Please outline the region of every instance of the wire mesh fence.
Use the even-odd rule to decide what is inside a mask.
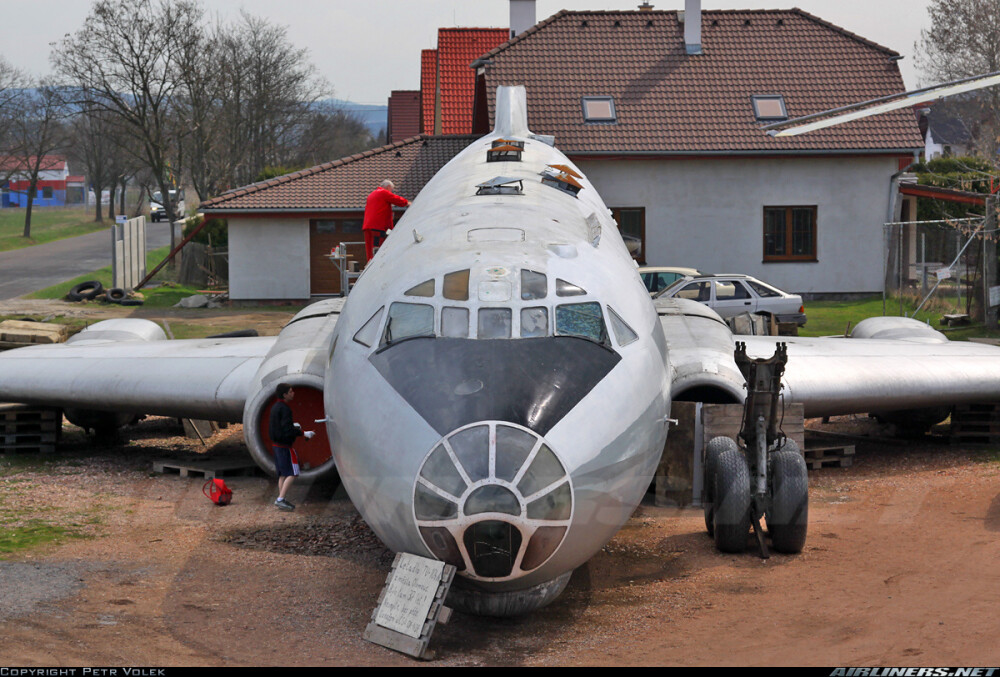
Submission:
[[[985,288],[983,267],[985,244],[996,244],[997,230],[987,229],[985,216],[968,218],[913,222],[897,222],[885,224],[883,233],[885,246],[884,269],[886,313],[904,315],[904,302],[943,313],[949,313],[973,315],[981,311]]]

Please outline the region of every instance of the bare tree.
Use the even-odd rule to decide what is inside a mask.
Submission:
[[[26,207],[23,236],[30,238],[32,210],[42,172],[53,168],[51,154],[64,147],[66,138],[63,125],[64,111],[62,99],[57,89],[43,83],[39,87],[22,89],[9,105],[11,110],[9,138],[11,146],[8,155],[10,159],[8,164],[16,174],[28,182],[26,193]]]
[[[931,81],[940,82],[1000,71],[1000,0],[931,0],[928,10],[932,27],[921,32],[921,38],[915,46],[916,62],[924,77]],[[1000,133],[1000,88],[995,87],[967,96],[953,99],[948,104],[960,114],[973,132],[979,149],[993,156]]]
[[[191,0],[97,0],[82,27],[75,33],[63,39],[50,58],[57,73],[78,89],[78,102],[114,114],[135,139],[134,152],[150,170],[163,195],[167,195],[184,169],[170,162],[177,157],[176,125],[172,121],[174,101],[181,85],[184,72],[191,64],[200,41],[202,9]],[[170,222],[177,218],[171,200],[166,200],[164,205]]]
[[[303,130],[312,123],[318,101],[329,94],[329,86],[317,76],[305,50],[294,47],[288,39],[285,28],[271,24],[263,19],[241,12],[239,20],[231,25],[218,24],[197,50],[197,65],[186,72],[184,94],[177,99],[189,133],[186,137],[192,182],[202,199],[226,189],[253,181],[264,167],[291,163],[301,150],[299,144],[304,137]]]

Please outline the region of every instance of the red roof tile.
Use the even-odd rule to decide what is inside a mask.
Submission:
[[[421,91],[407,91],[393,90],[390,95],[388,102],[387,142],[392,143],[419,135],[421,126]]]
[[[509,32],[506,28],[440,28],[438,34],[437,58],[438,62],[438,77],[440,96],[440,132],[444,134],[464,134],[472,131],[472,116],[475,85],[475,72],[469,65],[485,53],[508,40]]]
[[[478,137],[474,135],[431,136],[423,135],[417,137],[230,191],[200,204],[200,209],[214,213],[237,214],[242,211],[318,211],[363,210],[367,196],[384,179],[393,179],[398,194],[412,200],[430,178],[445,164]]]
[[[422,133],[431,134],[435,133],[434,127],[437,80],[437,49],[427,49],[421,51],[421,65]]]
[[[0,156],[0,171],[28,171],[36,162],[37,156],[31,156],[26,158],[21,156]],[[61,156],[49,155],[42,155],[39,171],[57,171],[66,169],[67,165],[65,158]]]
[[[702,12],[702,55],[686,55],[682,26],[675,11],[624,11],[560,12],[483,56],[493,62],[485,68],[491,114],[497,85],[522,84],[527,88],[530,128],[536,133],[555,135],[557,145],[566,153],[749,153],[803,151],[892,151],[922,148],[923,142],[912,110],[905,109],[794,137],[772,138],[760,130],[751,105],[751,95],[783,94],[788,116],[795,117],[903,91],[904,87],[897,64],[889,59],[896,53],[800,10],[726,10]],[[587,96],[614,96],[617,123],[588,124],[583,121],[581,98]]]

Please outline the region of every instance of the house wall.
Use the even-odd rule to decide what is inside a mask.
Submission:
[[[272,299],[301,300],[310,298],[310,261],[309,220],[305,218],[240,218],[230,217],[228,221],[229,233],[229,272],[230,298],[234,300],[257,300]]]
[[[843,158],[754,158],[643,160],[580,160],[578,164],[595,186],[609,207],[645,207],[646,264],[695,267],[706,272],[747,273],[793,293],[873,293],[882,291],[883,226],[888,208],[890,177],[899,168],[896,157],[847,157]],[[763,262],[763,206],[800,206],[817,205],[817,262]]]

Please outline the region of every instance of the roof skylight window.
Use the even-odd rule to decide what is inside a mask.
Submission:
[[[755,95],[751,97],[754,113],[757,120],[783,120],[788,118],[784,100],[782,95]]]
[[[607,96],[582,97],[582,108],[584,121],[588,123],[601,123],[608,124],[617,122],[614,100],[613,97]]]

